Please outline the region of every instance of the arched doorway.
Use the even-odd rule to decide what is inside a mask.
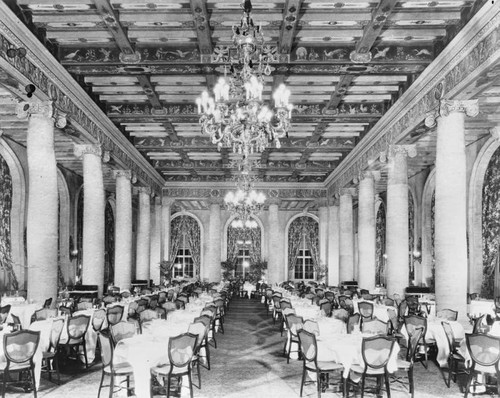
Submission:
[[[227,226],[227,262],[231,264],[233,269],[232,274],[228,276],[245,279],[254,279],[251,276],[255,266],[261,263],[262,259],[262,243],[261,239],[262,233],[260,224],[252,216],[251,220],[255,221],[255,225],[251,228],[235,226],[231,223]]]

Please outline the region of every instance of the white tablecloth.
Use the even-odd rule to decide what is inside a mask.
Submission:
[[[7,319],[7,323],[11,323],[13,318],[9,315],[13,314],[19,317],[23,329],[28,329],[30,325],[31,321],[31,317],[35,312],[43,307],[43,304],[39,303],[31,303],[23,302],[25,303],[11,304],[11,308]]]
[[[256,286],[250,283],[246,282],[245,282],[243,286],[243,290],[247,292],[248,296],[249,300],[250,299],[251,293],[255,291],[256,291]]]
[[[495,305],[493,301],[494,300],[472,300],[468,306],[468,313],[472,315],[470,316],[477,317],[478,317],[484,314],[489,314],[493,316],[495,316]]]
[[[151,367],[168,363],[168,346],[169,338],[188,331],[187,326],[184,328],[177,324],[174,324],[164,320],[156,320],[151,323],[152,327],[139,335],[121,341],[116,347],[114,353],[114,363],[127,362],[132,366],[134,374],[135,392],[137,398],[150,398],[150,371]]]
[[[438,351],[436,359],[438,363],[441,367],[446,365],[448,361],[448,357],[450,352],[447,337],[441,322],[446,320],[432,317],[427,320],[427,331],[425,337],[427,341],[434,340],[436,341]],[[463,325],[457,321],[448,321],[453,331],[455,340],[460,340],[465,338],[465,331]],[[405,338],[408,338],[407,332],[405,326],[403,326],[401,331]]]
[[[343,365],[344,367],[344,377],[348,377],[352,364],[364,364],[361,351],[363,335],[359,333],[356,334],[335,334],[321,335],[317,338],[318,348],[318,361],[334,361]],[[397,358],[400,348],[398,344],[396,343],[388,364],[388,370],[391,374],[397,370]]]

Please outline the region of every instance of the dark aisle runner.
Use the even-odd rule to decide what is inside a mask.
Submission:
[[[254,398],[277,397],[299,397],[302,362],[296,360],[287,365],[283,352],[285,337],[280,337],[278,322],[274,325],[271,316],[266,314],[266,309],[259,299],[235,298],[231,301],[224,326],[225,334],[216,333],[218,349],[210,348],[212,370],[202,369],[202,390],[194,389],[194,397],[250,397]],[[310,394],[314,392],[314,387],[310,386],[305,392]]]

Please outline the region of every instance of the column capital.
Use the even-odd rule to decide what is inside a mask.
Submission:
[[[31,116],[38,116],[48,118],[52,118],[54,122],[56,127],[60,128],[64,128],[67,124],[66,113],[64,113],[55,108],[52,101],[21,101],[16,107],[16,112],[17,118],[21,119],[25,119]]]
[[[173,205],[174,204],[176,200],[173,198],[167,197],[163,197],[162,196],[161,201],[162,206],[169,206],[169,207]]]
[[[329,204],[328,198],[321,198],[316,200],[316,205],[317,203],[318,208],[323,207],[328,207],[328,203]]]
[[[281,199],[277,198],[268,198],[267,201],[269,206],[271,205],[275,205],[279,206],[281,203]]]
[[[366,179],[371,179],[375,182],[379,181],[381,177],[381,172],[377,170],[366,170],[360,172],[357,177],[354,178],[354,183],[357,184]]]
[[[500,141],[500,125],[498,125],[493,127],[489,130],[490,136],[493,138],[497,141]]]
[[[137,186],[139,187],[134,187],[133,190],[134,194],[145,194],[149,196],[151,196],[151,194],[152,192],[150,187]]]
[[[357,194],[357,189],[355,188],[342,188],[339,190],[340,196],[343,196],[348,195],[352,196],[356,196]]]
[[[407,156],[412,158],[416,156],[417,154],[416,145],[390,145],[386,153],[381,154],[381,162],[385,162],[389,159],[396,157],[398,155],[402,155]]]
[[[74,144],[74,151],[75,155],[79,158],[81,158],[86,154],[91,154],[100,157],[102,154],[101,146],[99,145],[85,144]]]
[[[210,197],[212,198],[208,198],[207,201],[211,208],[214,205],[218,205],[220,206],[224,204],[224,200],[222,198],[216,197]]]
[[[133,183],[137,182],[136,181],[136,177],[134,173],[130,170],[113,170],[113,177],[116,178],[120,177],[124,177],[131,181]]]
[[[431,128],[436,125],[436,121],[438,117],[445,117],[452,113],[457,112],[461,112],[470,117],[474,117],[478,115],[479,111],[478,100],[450,100],[442,99],[439,103],[439,107],[425,117],[425,123],[426,127]]]

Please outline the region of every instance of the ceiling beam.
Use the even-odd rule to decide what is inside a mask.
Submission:
[[[301,8],[302,0],[287,0],[285,4],[282,23],[282,27],[280,31],[280,37],[278,45],[279,47],[279,53],[286,55],[290,54],[292,46],[296,31],[298,20],[298,16]]]
[[[206,1],[202,0],[190,0],[190,5],[197,36],[197,40],[200,54],[202,55],[202,61],[212,54],[213,50],[210,25],[209,24],[209,15],[206,6]],[[206,75],[207,91],[212,91],[216,79],[214,74],[212,73]]]
[[[112,6],[109,0],[94,0],[97,12],[112,35],[117,45],[122,53],[129,56],[133,55],[135,51],[128,37],[127,33],[120,23],[118,14]],[[149,77],[145,75],[137,75],[137,79],[148,99],[152,107],[156,109],[162,109],[161,102],[150,81]]]
[[[381,0],[378,6],[373,13],[371,20],[364,28],[362,37],[356,44],[354,53],[361,54],[367,54],[371,49],[377,38],[380,34],[389,16],[397,3],[397,0]],[[340,80],[337,84],[325,109],[335,109],[339,104],[345,95],[353,79],[354,75],[342,75]]]
[[[163,127],[164,127],[168,134],[168,138],[172,141],[179,141],[179,139],[177,135],[177,133],[174,127],[170,121],[167,121],[162,123]]]

